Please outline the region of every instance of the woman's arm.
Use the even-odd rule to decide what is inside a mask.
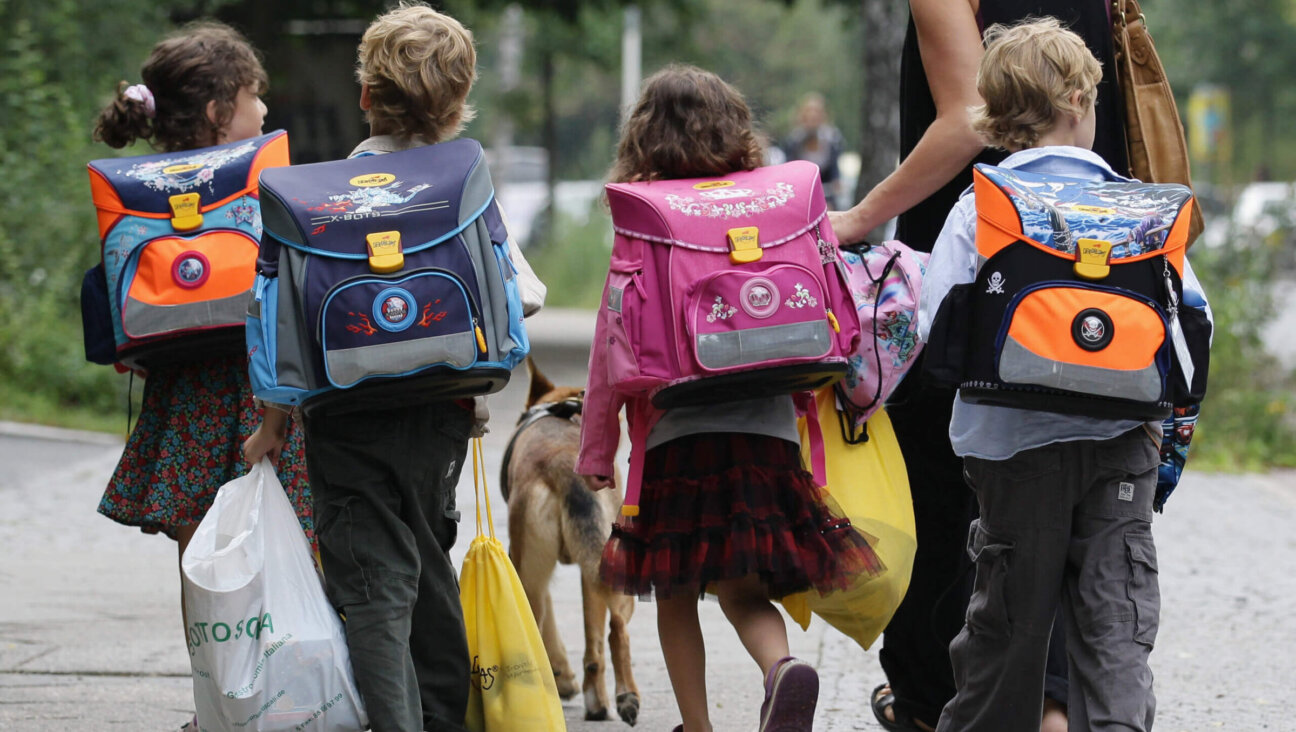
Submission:
[[[870,191],[864,199],[849,211],[830,214],[830,221],[842,244],[857,242],[878,226],[921,202],[951,180],[977,156],[984,146],[971,127],[966,109],[982,103],[974,82],[983,50],[975,13],[979,0],[952,3],[948,0],[909,0],[920,52],[937,112],[936,117],[912,151],[890,175]]]

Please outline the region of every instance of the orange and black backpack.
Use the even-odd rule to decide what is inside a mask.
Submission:
[[[1185,186],[1107,180],[1093,181],[979,165],[974,168],[978,270],[974,282],[954,287],[941,304],[926,347],[926,371],[938,383],[958,387],[962,398],[969,402],[1113,419],[1163,420],[1176,408],[1199,403],[1205,393],[1211,328],[1203,302],[1184,302],[1183,277],[1189,224],[1194,198]]]

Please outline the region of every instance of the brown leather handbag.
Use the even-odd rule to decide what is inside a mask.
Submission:
[[[1145,182],[1191,184],[1189,160],[1184,131],[1172,92],[1137,0],[1112,0],[1112,20],[1115,54],[1116,77],[1124,105],[1126,138],[1131,176]],[[1193,242],[1203,229],[1204,224],[1199,206],[1194,204],[1188,242]]]

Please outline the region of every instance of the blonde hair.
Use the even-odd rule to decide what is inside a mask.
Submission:
[[[627,182],[712,176],[760,167],[763,159],[764,141],[754,128],[750,110],[741,93],[713,73],[685,64],[672,64],[645,80],[640,97],[623,126],[616,157],[608,178],[613,182]]]
[[[976,85],[984,104],[969,109],[973,128],[989,145],[1014,150],[1035,147],[1042,136],[1052,130],[1062,115],[1071,114],[1083,116],[1095,99],[1097,86],[1102,76],[1101,66],[1080,37],[1051,18],[1029,19],[1013,26],[995,24],[985,32],[986,50],[977,73]],[[1077,90],[1082,93],[1080,105],[1073,104],[1072,97]]]
[[[425,5],[402,2],[400,6],[380,16],[366,29],[358,49],[357,80],[368,87],[370,104],[366,117],[371,126],[376,126],[400,139],[421,138],[430,144],[454,138],[476,114],[466,100],[476,77],[476,53],[472,33],[456,20]]]

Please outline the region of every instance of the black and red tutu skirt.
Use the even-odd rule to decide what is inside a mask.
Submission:
[[[621,518],[614,526],[601,560],[600,577],[608,586],[625,594],[664,598],[678,592],[703,593],[709,583],[759,574],[772,599],[813,588],[824,594],[847,587],[860,573],[879,574],[884,568],[865,537],[827,503],[824,494],[802,466],[799,445],[780,438],[745,433],[705,433],[675,439],[646,452],[639,515]]]

